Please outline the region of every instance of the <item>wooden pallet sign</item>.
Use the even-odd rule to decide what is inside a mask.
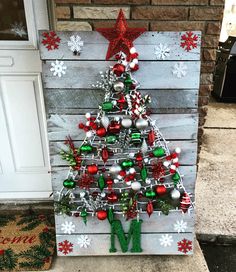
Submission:
[[[55,204],[55,212],[58,256],[115,255],[144,254],[165,254],[188,255],[193,253],[194,225],[194,196],[196,173],[198,117],[198,95],[200,71],[200,52],[201,36],[199,32],[145,32],[134,41],[134,46],[139,54],[138,58],[139,70],[122,74],[122,78],[115,73],[114,66],[118,62],[113,59],[106,61],[106,54],[109,42],[98,32],[54,32],[40,31],[40,52],[43,63],[42,73],[48,122],[48,133],[52,172],[52,181]],[[118,64],[127,68],[125,56],[119,55]],[[144,101],[149,99],[148,93],[151,98],[150,104],[144,107]],[[110,82],[112,92],[107,91],[106,82]],[[111,65],[113,72],[105,73]],[[145,115],[150,108],[150,115]],[[141,85],[137,89],[137,81]]]

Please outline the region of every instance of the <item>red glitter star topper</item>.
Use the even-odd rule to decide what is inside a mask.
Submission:
[[[106,57],[106,60],[110,59],[112,56],[121,51],[124,52],[129,58],[130,52],[130,48],[134,47],[133,46],[133,41],[139,37],[142,33],[146,31],[146,29],[144,28],[129,28],[126,21],[123,11],[121,9],[117,18],[114,28],[97,28],[96,30],[102,34],[106,39],[110,41]]]

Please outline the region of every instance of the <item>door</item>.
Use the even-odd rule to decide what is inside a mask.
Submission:
[[[37,34],[39,29],[48,29],[48,20],[46,0],[16,0],[12,1],[6,0],[1,0],[0,7],[0,198],[16,199],[21,198],[25,199],[46,198],[49,196],[51,189],[51,182],[47,139],[46,132],[46,121],[42,86],[41,79],[41,65],[37,43]]]

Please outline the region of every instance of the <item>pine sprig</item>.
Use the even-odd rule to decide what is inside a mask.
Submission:
[[[17,261],[17,255],[11,250],[13,249],[7,249],[7,251],[6,249],[2,255],[0,255],[0,270],[12,270],[16,267]]]
[[[32,230],[39,226],[42,222],[46,223],[48,226],[52,226],[53,224],[53,220],[51,215],[42,215],[32,212],[28,215],[22,215],[20,220],[18,221],[17,225],[25,225],[20,229],[23,231],[27,231]]]
[[[44,266],[45,262],[52,254],[47,248],[45,245],[36,245],[30,248],[30,249],[19,254],[19,256],[24,258],[28,261],[26,261],[19,263],[19,266],[23,268],[27,268],[26,267],[30,268],[34,268],[38,269]]]
[[[2,215],[0,218],[0,227],[3,227],[7,225],[10,221],[14,221],[15,220],[15,216],[13,215],[6,215],[8,216]]]
[[[46,231],[41,232],[39,235],[39,236],[41,243],[42,243],[46,246],[51,246],[53,247],[55,243],[55,231],[51,229],[49,229],[49,230],[45,232]]]

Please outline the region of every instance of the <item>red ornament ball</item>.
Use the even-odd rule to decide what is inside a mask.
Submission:
[[[162,196],[166,194],[167,190],[165,186],[163,185],[158,185],[156,188],[156,193],[160,196]]]
[[[104,137],[106,134],[106,129],[103,127],[101,127],[97,129],[96,132],[97,136],[102,137]]]
[[[107,212],[103,210],[101,210],[97,212],[97,218],[100,220],[105,220],[107,217]]]
[[[109,203],[114,203],[118,201],[118,196],[113,192],[111,192],[111,193],[107,195],[107,199]]]
[[[93,175],[97,174],[98,170],[98,166],[95,164],[91,164],[93,165],[88,165],[87,168],[87,170],[89,174]]]
[[[118,76],[121,76],[125,71],[125,66],[121,64],[118,64],[118,63],[114,65],[112,71],[113,69],[114,74]]]

